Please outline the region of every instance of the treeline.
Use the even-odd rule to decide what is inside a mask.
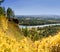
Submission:
[[[10,8],[9,7],[6,11],[5,8],[6,7],[1,7],[0,5],[0,15],[5,15],[9,18],[10,18],[14,17],[14,13],[12,9]]]
[[[19,22],[20,20],[20,25],[32,26],[37,25],[42,25],[49,24],[53,24],[60,23],[60,20],[33,20],[35,19],[29,20],[21,20],[20,18]]]
[[[60,31],[60,26],[58,25],[54,26],[50,26],[41,28],[38,27],[37,29],[35,28],[30,29],[30,31],[26,26],[25,30],[24,28],[22,28],[22,32],[24,36],[31,38],[33,41],[37,40],[48,37],[49,36],[53,36]]]

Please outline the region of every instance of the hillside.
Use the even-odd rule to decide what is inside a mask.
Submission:
[[[21,30],[19,29],[18,25],[11,21],[7,21],[9,20],[4,16],[1,16],[0,19],[0,52],[60,52],[60,33],[59,31],[56,35],[47,37],[48,38],[42,38],[44,39],[40,40],[34,42],[30,39],[28,37],[24,37],[22,34]]]
[[[7,35],[14,37],[17,39],[18,39],[23,37],[21,31],[18,26],[18,25],[11,21],[8,21],[8,20],[5,16],[1,16],[0,19],[0,23],[1,21],[0,25],[1,23],[0,28],[3,28],[1,29],[0,30],[2,30],[2,32],[3,32]]]
[[[8,19],[5,16],[0,16],[0,21],[1,23],[0,23],[0,52],[32,52],[32,49],[31,46],[32,46],[32,41],[29,38],[26,38],[22,34],[21,30],[19,29],[18,25],[15,23],[11,21],[8,21]],[[30,45],[31,44],[31,45]],[[31,50],[30,50],[31,49]]]
[[[43,40],[35,41],[35,43],[34,44],[36,48],[35,47],[36,51],[37,52],[60,52],[60,32],[58,33],[54,36],[52,37],[50,36],[46,38],[41,39]]]

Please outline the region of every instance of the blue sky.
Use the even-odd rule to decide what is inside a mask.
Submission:
[[[60,15],[60,0],[5,0],[5,2],[1,5],[4,6],[7,8],[9,7],[13,9],[16,15]]]

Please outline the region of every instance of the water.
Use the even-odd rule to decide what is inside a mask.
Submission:
[[[48,24],[42,25],[30,26],[19,25],[19,28],[27,28],[25,27],[29,28],[33,28],[42,27],[51,26],[60,25],[60,23],[58,24]]]

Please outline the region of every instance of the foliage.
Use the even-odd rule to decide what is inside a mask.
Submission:
[[[19,43],[15,38],[11,37],[7,36],[9,35],[4,35],[6,34],[2,32],[2,35],[0,30],[0,52],[33,52],[33,48],[31,48],[32,44],[32,41],[30,39],[26,38],[25,38],[21,40],[20,41]],[[3,40],[3,41],[2,42],[2,40]]]
[[[42,39],[42,40],[35,41],[34,42],[28,38],[26,37],[22,39],[20,39],[20,41],[17,41],[16,38],[12,37],[12,36],[7,35],[3,31],[1,31],[1,29],[0,29],[0,52],[60,52],[60,33],[57,34],[58,34],[52,37],[52,36],[49,36],[49,37],[45,38]],[[1,32],[2,32],[2,33]],[[3,41],[2,41],[3,40]]]
[[[40,28],[38,26],[37,30],[36,28],[31,28],[33,29],[28,30],[28,28],[22,29],[22,34],[23,32],[24,36],[26,36],[32,39],[33,41],[41,39],[49,36],[53,36],[60,31],[60,26],[58,25],[56,26],[51,26]]]
[[[24,36],[28,36],[28,30],[27,25],[25,29],[22,28],[22,33],[23,31]]]
[[[42,19],[36,20],[38,19],[34,19],[31,17],[30,16],[31,20],[26,20],[24,16],[24,19],[23,17],[19,17],[18,19],[20,23],[20,25],[32,26],[37,25],[42,25],[49,24],[53,24],[60,23],[60,19],[55,19],[47,20],[49,19],[45,20],[47,19],[40,20]],[[27,18],[29,18],[28,16]],[[19,19],[20,18],[22,19]],[[22,24],[22,22],[23,22],[23,23]]]
[[[3,15],[5,15],[5,8],[4,7],[0,7],[0,16]]]
[[[12,9],[10,8],[8,8],[7,11],[7,17],[10,18],[14,17],[14,13]]]
[[[13,22],[17,23],[18,24],[19,23],[18,19],[13,18]]]

